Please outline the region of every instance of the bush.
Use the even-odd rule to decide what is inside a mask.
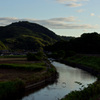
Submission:
[[[43,59],[43,52],[40,52],[36,53],[28,53],[27,56],[27,60],[30,61],[39,61]]]
[[[25,90],[25,88],[24,83],[20,80],[16,80],[14,81],[0,82],[0,100],[8,100],[6,99],[15,100],[17,98],[21,97],[23,94]]]

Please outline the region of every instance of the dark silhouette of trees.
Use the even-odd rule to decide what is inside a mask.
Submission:
[[[66,56],[68,56],[72,55],[76,53],[89,53],[87,54],[91,53],[98,54],[100,53],[100,34],[99,34],[95,32],[91,33],[85,33],[81,35],[81,37],[71,39],[70,41],[60,41],[51,46],[47,47],[46,46],[46,50],[54,52],[57,52],[61,50],[64,50],[66,54]]]

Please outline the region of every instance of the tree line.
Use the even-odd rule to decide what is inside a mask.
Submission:
[[[72,40],[67,41],[63,40],[55,43],[55,44],[50,46],[46,46],[45,49],[47,51],[53,52],[53,54],[59,57],[68,56],[69,56],[73,55],[77,53],[82,54],[100,54],[100,34],[96,33],[98,32],[95,32],[91,33],[83,33],[80,37],[74,38],[70,39]]]

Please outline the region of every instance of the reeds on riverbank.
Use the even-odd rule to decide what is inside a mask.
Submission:
[[[0,100],[5,100],[9,99],[10,100],[14,100],[17,96],[17,98],[22,96],[23,92],[24,94],[25,88],[24,83],[20,80],[14,80],[16,81],[12,81],[0,82]]]
[[[73,91],[70,93],[64,98],[61,100],[97,100],[98,96],[100,96],[100,80],[96,82],[92,84],[91,84],[86,88],[82,89],[84,90],[77,91]]]
[[[68,57],[66,60],[66,61],[74,63],[79,64],[92,68],[97,71],[100,71],[100,56],[94,56],[80,55],[74,55],[76,56]]]

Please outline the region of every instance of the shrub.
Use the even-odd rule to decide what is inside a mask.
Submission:
[[[37,52],[39,53],[28,53],[27,56],[27,60],[30,61],[39,61],[43,59],[43,53],[41,52]]]
[[[20,80],[16,80],[14,81],[0,82],[0,100],[7,100],[8,99],[13,100],[22,96],[25,90],[25,88],[24,83]]]

